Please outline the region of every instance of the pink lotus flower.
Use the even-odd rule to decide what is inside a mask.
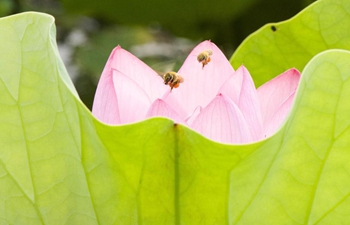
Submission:
[[[216,45],[209,41],[204,41],[192,50],[178,73],[185,79],[178,88],[171,91],[169,85],[164,85],[163,80],[157,73],[137,58],[119,46],[113,50],[104,69],[97,88],[92,112],[100,120],[105,123],[114,125],[131,123],[157,116],[171,117],[175,122],[184,124],[205,136],[218,142],[231,143],[244,143],[257,141],[272,135],[280,126],[289,112],[293,101],[300,77],[300,73],[294,68],[287,71],[263,85],[257,90],[247,69],[243,65],[235,72],[225,56]],[[203,69],[201,64],[196,60],[199,53],[208,49],[212,50],[211,60]]]

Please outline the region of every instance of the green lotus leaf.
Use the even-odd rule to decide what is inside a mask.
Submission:
[[[243,63],[249,70],[254,79],[256,85],[259,86],[274,77],[289,69],[294,67],[302,71],[306,64],[317,54],[328,49],[343,49],[350,50],[350,1],[344,0],[318,0],[294,17],[284,22],[267,24],[251,35],[240,45],[231,58],[230,61],[234,68],[238,68]]]
[[[58,53],[55,38],[54,19],[50,16],[38,13],[26,13],[0,19],[0,124],[0,224],[194,224],[336,224],[349,223],[350,163],[349,97],[350,93],[350,52],[339,50],[326,51],[313,58],[304,70],[293,108],[283,127],[269,139],[247,145],[225,145],[211,141],[184,126],[175,124],[170,120],[163,118],[154,118],[139,123],[121,126],[109,126],[98,122],[80,100],[67,74]]]

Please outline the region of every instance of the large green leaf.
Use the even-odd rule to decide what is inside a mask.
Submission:
[[[238,68],[243,63],[249,70],[252,75],[257,86],[259,86],[274,77],[290,68],[295,67],[301,71],[310,60],[317,54],[328,49],[345,49],[350,50],[350,1],[346,0],[319,0],[291,19],[283,22],[266,25],[254,33],[243,42],[233,55],[230,61],[234,68]]]
[[[98,122],[80,101],[68,77],[57,51],[53,17],[37,13],[25,13],[0,20],[0,130],[0,224],[200,224],[349,224],[350,161],[350,105],[348,99],[350,92],[350,52],[338,50],[325,52],[314,58],[304,70],[293,109],[287,121],[277,134],[266,140],[248,145],[225,145],[208,140],[190,129],[163,118],[156,118],[129,125],[112,127]]]

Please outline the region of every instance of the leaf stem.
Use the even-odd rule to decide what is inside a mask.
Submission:
[[[177,124],[174,124],[175,131],[174,134],[174,178],[174,200],[175,224],[178,225],[180,224],[180,206],[179,199],[180,195],[179,178],[179,159],[178,132],[178,128]]]

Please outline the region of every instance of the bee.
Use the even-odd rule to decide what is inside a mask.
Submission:
[[[204,66],[208,64],[211,60],[210,56],[213,54],[212,50],[208,49],[208,50],[203,51],[200,53],[199,54],[197,57],[198,62],[202,63],[202,68],[203,70]]]
[[[171,71],[166,73],[162,75],[161,75],[164,81],[164,84],[170,86],[172,92],[173,87],[174,88],[178,88],[180,84],[184,82],[184,78],[176,72]]]

